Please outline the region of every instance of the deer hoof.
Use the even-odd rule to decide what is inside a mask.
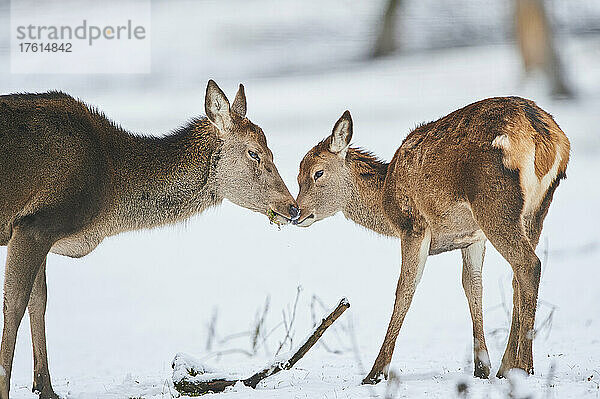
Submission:
[[[497,378],[507,378],[509,373],[513,368],[507,368],[501,367],[498,371],[496,375]],[[520,369],[524,371],[529,375],[533,375],[534,374],[534,370],[532,366],[523,367],[517,366],[519,367],[513,367],[516,369]]]
[[[475,361],[474,370],[474,376],[478,378],[484,379],[488,379],[489,377],[490,371],[490,367],[482,362],[481,360],[477,360]]]
[[[383,374],[381,373],[371,374],[371,373],[365,377],[362,382],[363,385],[374,385],[378,383],[382,380]]]
[[[53,390],[52,388],[39,388],[39,385],[33,387],[32,392],[37,394],[39,395],[39,399],[61,399]]]
[[[502,379],[507,377],[507,370],[500,368],[502,369],[499,369],[496,375],[496,376],[498,379]]]

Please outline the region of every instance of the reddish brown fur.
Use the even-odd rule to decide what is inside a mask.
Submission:
[[[469,105],[435,121],[419,126],[408,135],[388,165],[368,153],[349,147],[352,131],[352,121],[348,111],[338,120],[331,135],[312,149],[301,162],[298,179],[300,190],[297,200],[302,212],[297,225],[306,226],[340,211],[355,222],[380,233],[401,238],[402,266],[393,313],[383,345],[371,371],[364,381],[370,383],[378,381],[390,363],[396,339],[420,277],[427,256],[459,248],[463,253],[463,284],[473,320],[475,376],[487,378],[490,365],[483,333],[481,294],[481,271],[487,238],[512,266],[515,276],[515,298],[511,333],[499,375],[504,375],[510,368],[517,367],[533,372],[531,340],[539,280],[540,262],[534,252],[548,207],[560,179],[564,177],[569,156],[569,142],[551,116],[530,101],[516,97],[486,99]]]

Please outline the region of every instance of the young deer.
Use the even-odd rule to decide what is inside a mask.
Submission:
[[[49,252],[74,257],[81,257],[91,252],[105,237],[126,231],[179,222],[227,199],[238,205],[267,215],[276,223],[288,223],[298,215],[296,204],[276,168],[263,131],[246,117],[246,98],[241,84],[231,107],[227,98],[214,81],[209,80],[205,100],[206,118],[196,118],[183,127],[161,138],[139,136],[126,132],[99,112],[63,93],[0,95],[0,241],[0,245],[8,245],[4,287],[4,324],[0,354],[0,362],[6,372],[5,385],[9,385],[17,331],[26,307],[30,315],[34,357],[34,389],[43,398],[55,398],[50,379],[47,361],[44,317],[46,304],[46,257]]]
[[[481,277],[486,239],[491,242],[513,269],[513,315],[508,344],[497,376],[504,376],[511,368],[521,368],[533,374],[532,342],[541,264],[534,251],[554,192],[565,173],[569,157],[570,142],[551,116],[531,101],[516,97],[486,99],[469,105],[438,120],[418,127],[407,136],[389,164],[382,162],[370,153],[349,147],[354,124],[348,111],[335,123],[332,134],[309,151],[302,160],[298,174],[300,218],[293,223],[304,227],[341,211],[351,220],[380,234],[401,238],[402,263],[393,312],[383,344],[371,370],[362,383],[376,383],[387,373],[398,334],[423,271],[427,256],[461,248],[463,260],[462,282],[472,316],[474,343],[474,375],[483,378],[489,377],[490,364],[483,331]]]

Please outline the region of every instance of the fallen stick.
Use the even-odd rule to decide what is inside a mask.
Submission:
[[[277,361],[246,379],[231,379],[218,378],[210,380],[199,380],[196,376],[201,373],[192,369],[188,369],[188,375],[193,378],[182,378],[178,381],[174,381],[174,386],[177,391],[183,395],[196,396],[202,395],[211,392],[215,393],[224,391],[228,386],[232,386],[239,382],[251,388],[256,388],[259,382],[266,378],[275,374],[282,370],[289,370],[303,357],[320,338],[328,327],[332,325],[336,320],[350,305],[346,298],[342,298],[337,306],[329,315],[322,319],[321,324],[314,329],[312,333],[288,360]]]

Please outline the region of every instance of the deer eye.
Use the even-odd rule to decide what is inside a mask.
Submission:
[[[315,181],[323,175],[323,170],[318,170],[320,171],[315,172],[314,177],[314,179]]]
[[[248,153],[250,157],[258,162],[260,162],[260,157],[254,152],[250,150],[249,149]]]

